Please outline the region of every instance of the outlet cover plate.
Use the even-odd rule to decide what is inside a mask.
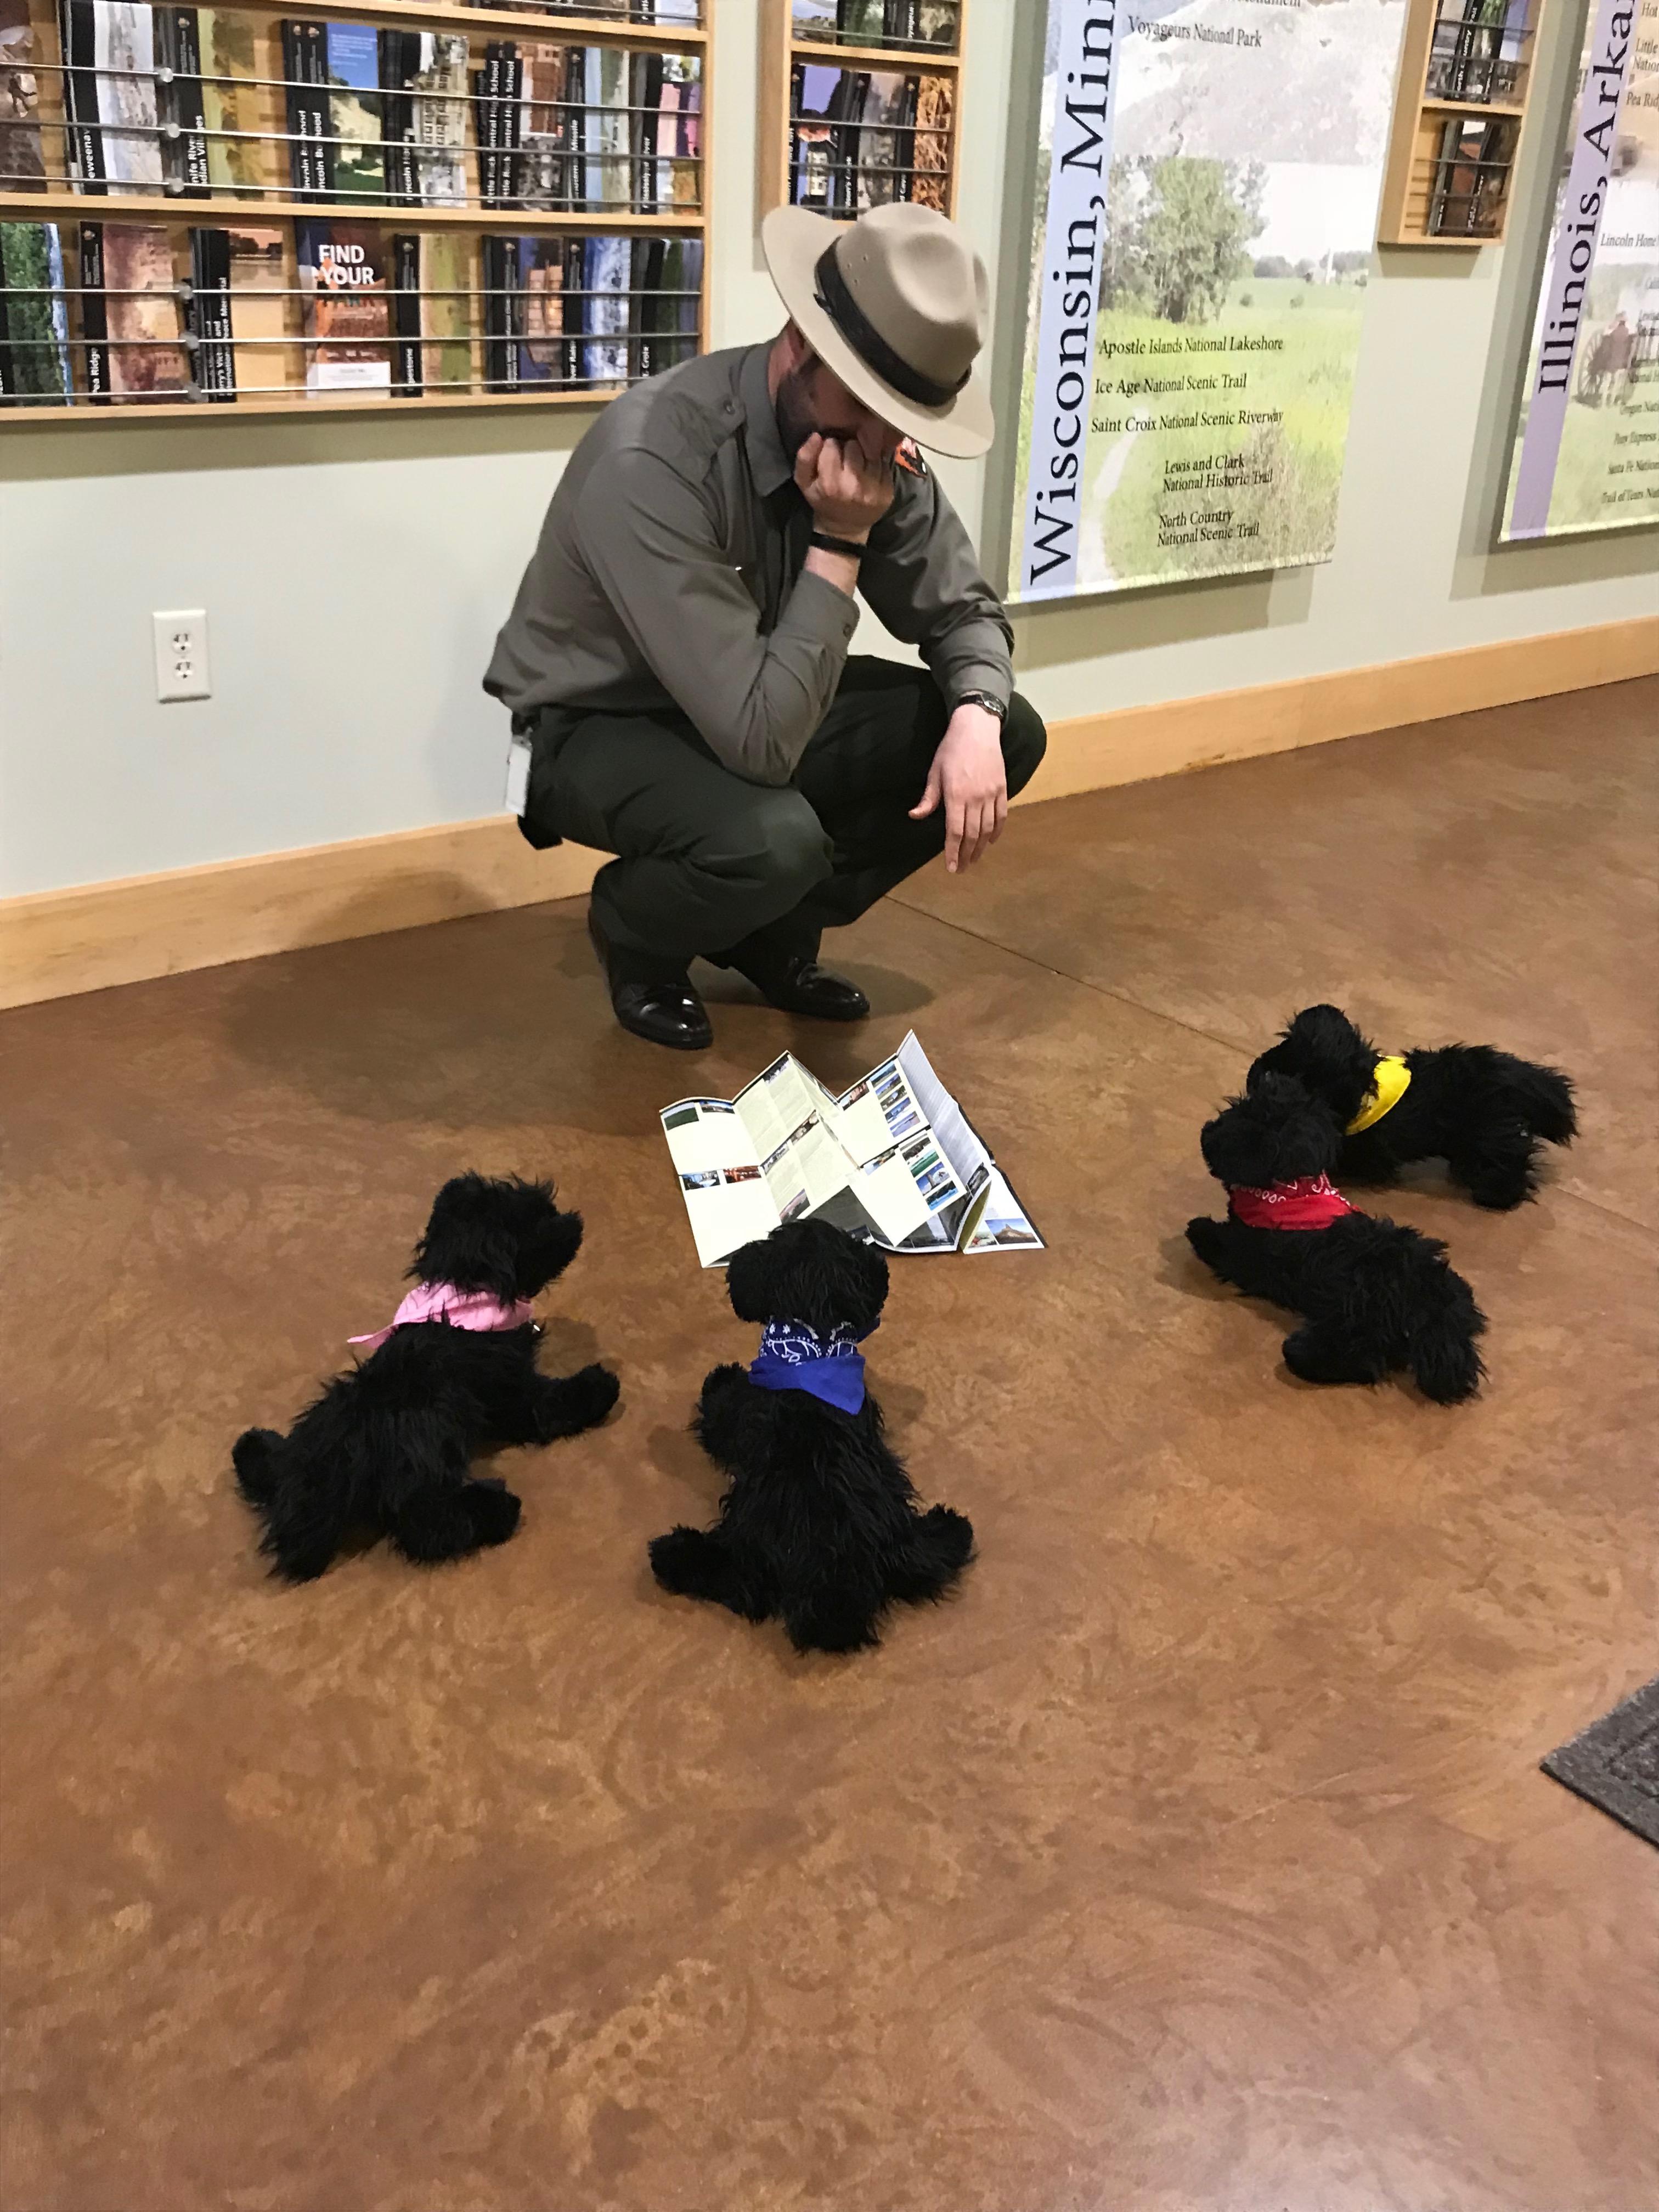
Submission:
[[[153,618],[157,702],[165,702],[204,699],[211,696],[208,650],[207,616],[204,609],[154,612]]]

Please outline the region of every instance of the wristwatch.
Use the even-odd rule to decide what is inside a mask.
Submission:
[[[984,691],[971,689],[958,695],[954,703],[957,708],[965,704],[975,704],[994,716],[1000,723],[1006,721],[1007,708],[1006,703],[997,700]]]
[[[866,544],[842,538],[815,529],[809,534],[808,544],[810,548],[851,558],[861,562],[868,550]]]

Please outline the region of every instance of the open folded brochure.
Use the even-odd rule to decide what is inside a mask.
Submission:
[[[702,1266],[720,1266],[741,1246],[799,1217],[817,1217],[893,1252],[987,1252],[1042,1249],[1042,1241],[953,1097],[943,1088],[912,1031],[894,1055],[837,1098],[792,1054],[782,1054],[731,1101],[687,1097],[665,1109],[660,1116]]]

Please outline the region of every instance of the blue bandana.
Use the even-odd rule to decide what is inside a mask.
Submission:
[[[764,1324],[759,1356],[751,1363],[748,1374],[756,1385],[770,1390],[801,1390],[851,1415],[861,1409],[865,1397],[865,1360],[854,1346],[864,1339],[854,1335],[849,1325],[838,1325],[826,1342],[802,1322],[781,1319]]]

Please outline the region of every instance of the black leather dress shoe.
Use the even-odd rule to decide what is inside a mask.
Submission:
[[[867,997],[857,986],[811,958],[799,957],[773,968],[737,963],[773,1006],[794,1014],[833,1021],[851,1022],[866,1018],[871,1011]]]
[[[625,1029],[647,1041],[675,1049],[702,1050],[713,1044],[713,1030],[702,1001],[683,969],[647,974],[646,964],[609,945],[590,908],[588,918],[589,934],[605,975],[616,1018]]]

